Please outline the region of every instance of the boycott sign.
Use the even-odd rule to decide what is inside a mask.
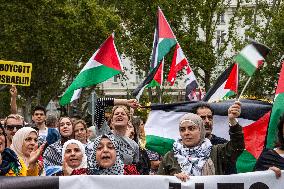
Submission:
[[[32,69],[32,65],[31,63],[27,63],[10,61],[6,61],[0,60],[0,84],[9,84],[25,86],[30,86],[31,76]]]

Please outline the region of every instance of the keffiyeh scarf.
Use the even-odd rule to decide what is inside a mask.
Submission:
[[[184,172],[190,175],[195,176],[201,176],[203,166],[210,157],[210,154],[212,149],[212,145],[209,139],[205,138],[201,144],[192,148],[188,148],[183,145],[181,139],[179,139],[173,144],[173,148],[174,156],[177,160],[181,168],[182,172]]]

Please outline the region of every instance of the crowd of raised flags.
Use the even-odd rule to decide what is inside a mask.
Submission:
[[[284,112],[284,66],[282,65],[273,105],[254,101],[243,101],[242,114],[241,119],[250,121],[248,122],[244,121],[243,130],[246,148],[239,157],[237,163],[238,172],[242,172],[251,171],[257,159],[264,148],[273,148],[277,137],[277,126],[280,117]],[[163,80],[164,58],[168,55],[172,48],[175,48],[167,80],[173,86],[180,72],[186,72],[185,76],[184,85],[187,98],[196,97],[197,90],[200,90],[200,86],[178,41],[164,15],[161,9],[158,8],[156,25],[154,35],[153,47],[149,74],[145,79],[132,93],[138,101],[146,87],[163,86]],[[217,102],[226,99],[233,95],[240,97],[238,86],[239,80],[239,68],[243,70],[250,78],[242,91],[244,91],[256,70],[261,67],[270,49],[264,45],[255,41],[251,41],[248,45],[243,48],[234,58],[234,62],[219,76],[214,84],[203,98],[202,91],[199,91],[199,96],[196,100],[201,100],[207,102],[216,102],[211,104],[214,110],[218,127],[224,133],[228,132],[221,129],[224,124],[224,117],[231,101],[227,102]],[[83,88],[96,85],[118,74],[122,73],[123,67],[114,42],[114,34],[111,34],[92,56],[74,80],[61,97],[59,102],[61,106],[65,106],[75,100],[79,99]],[[191,110],[191,108],[200,102],[151,106],[152,109],[147,121],[145,128],[146,134],[146,147],[151,150],[163,155],[172,147],[173,142],[178,136],[178,122],[180,117],[186,112]]]

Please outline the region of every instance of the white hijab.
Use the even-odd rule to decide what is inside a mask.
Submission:
[[[62,162],[64,162],[64,157],[66,149],[69,144],[77,144],[81,151],[83,155],[82,161],[78,167],[75,169],[86,168],[87,168],[87,157],[85,153],[85,148],[83,144],[79,141],[74,139],[69,139],[71,140],[66,141],[63,146],[62,153]]]
[[[10,148],[16,153],[18,157],[22,158],[28,168],[29,165],[28,160],[29,157],[24,156],[23,151],[22,153],[22,148],[24,141],[28,136],[31,132],[35,132],[37,135],[37,131],[34,129],[30,127],[23,127],[17,131],[13,137],[11,146]]]

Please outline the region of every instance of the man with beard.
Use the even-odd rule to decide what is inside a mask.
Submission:
[[[198,115],[202,118],[206,131],[206,135],[205,137],[209,139],[211,141],[212,145],[223,144],[229,141],[226,140],[226,139],[219,137],[213,134],[212,135],[213,125],[213,115],[214,111],[213,110],[210,106],[209,104],[200,104],[195,107],[194,106],[193,113],[194,113]]]

